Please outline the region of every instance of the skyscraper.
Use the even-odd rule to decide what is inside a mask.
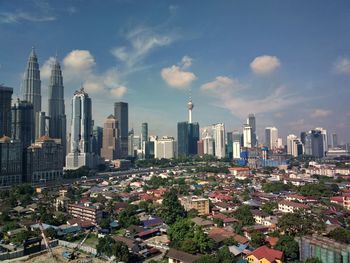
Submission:
[[[0,137],[0,186],[18,185],[18,184],[22,183],[22,164],[23,150],[22,146],[19,141],[15,141],[11,140],[8,136]]]
[[[244,124],[243,129],[243,147],[250,148],[252,147],[252,127],[250,125],[246,124]]]
[[[327,130],[323,128],[319,127],[317,128],[315,128],[315,130],[320,131],[322,136],[323,144],[323,151],[326,152],[328,151],[328,137]]]
[[[142,157],[147,159],[149,157],[148,140],[148,124],[146,123],[142,123],[141,132],[141,143]]]
[[[180,122],[177,124],[178,146],[178,155],[181,156],[186,156],[193,155],[197,154],[197,143],[199,139],[199,126],[198,122],[194,123],[192,123],[192,111],[194,107],[191,97],[190,97],[187,105],[188,107],[189,117],[188,122]]]
[[[94,168],[98,161],[95,155],[92,150],[92,130],[93,126],[92,115],[92,106],[91,99],[82,86],[82,88],[74,93],[72,100],[71,131],[70,148],[70,152],[66,157],[66,169],[77,169],[83,166],[86,166],[90,168]]]
[[[277,148],[278,146],[278,129],[275,127],[266,127],[265,130],[265,140],[266,146],[267,146],[269,150],[273,150]]]
[[[42,121],[40,118],[41,106],[41,85],[39,65],[36,53],[33,47],[29,56],[23,82],[24,95],[23,100],[33,104],[34,115],[35,123],[35,134],[36,138],[40,137],[42,129],[40,125]]]
[[[155,152],[155,157],[156,159],[160,159],[164,158],[167,159],[171,159],[176,157],[176,142],[173,137],[168,137],[164,136],[162,139],[158,139],[154,142],[155,144],[154,148]]]
[[[324,143],[323,139],[324,137],[321,130],[316,130],[316,129],[308,132],[305,139],[305,154],[307,155],[311,155],[315,157],[320,158],[324,157],[325,153],[324,148]]]
[[[119,134],[118,136],[120,148],[120,153],[118,153],[118,158],[124,158],[128,156],[128,131],[129,133],[128,124],[128,103],[124,102],[116,102],[114,105],[114,115],[118,121],[118,128]]]
[[[226,137],[227,142],[226,143],[226,154],[229,159],[232,159],[233,153],[233,132],[227,132]]]
[[[215,156],[220,159],[225,158],[225,125],[222,123],[217,123],[219,124],[214,124],[213,127],[214,134],[213,135],[215,143]]]
[[[240,131],[234,131],[232,136],[233,142],[233,157],[234,159],[238,159],[240,158],[241,148],[241,139],[242,135],[238,132]]]
[[[287,153],[295,157],[300,156],[298,155],[302,154],[302,145],[299,138],[295,135],[293,134],[291,134],[287,136]],[[301,148],[301,152],[300,150]]]
[[[7,87],[0,85],[0,136],[11,136],[11,98],[13,93],[13,89],[9,87]]]
[[[249,114],[247,119],[247,123],[251,128],[251,147],[256,147],[257,145],[256,127],[256,119],[254,114]]]
[[[11,122],[12,136],[11,134],[12,139],[21,142],[22,148],[26,148],[32,144],[35,140],[35,126],[34,115],[33,104],[25,101],[21,101],[18,99],[16,103],[12,106],[11,111]]]
[[[103,146],[101,152],[101,157],[102,157],[109,160],[113,160],[117,159],[118,145],[118,122],[114,115],[109,115],[106,120],[104,124],[103,133]]]
[[[98,126],[94,126],[93,131],[93,151],[96,155],[101,156],[101,151],[103,143],[103,128]]]
[[[48,94],[48,104],[49,126],[49,135],[51,138],[60,139],[63,151],[63,155],[66,156],[66,117],[65,113],[64,92],[63,80],[62,73],[58,59],[56,57],[54,62],[52,66],[51,73],[50,82],[48,88],[49,93]]]
[[[338,137],[336,133],[332,133],[332,145],[331,143],[332,147],[333,148],[334,148],[338,146]]]

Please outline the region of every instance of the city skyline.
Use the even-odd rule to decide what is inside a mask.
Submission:
[[[65,90],[66,115],[71,116],[69,103],[73,93],[82,83],[93,100],[93,120],[101,127],[105,117],[113,113],[113,102],[124,101],[129,104],[129,126],[138,132],[141,122],[149,122],[149,134],[176,136],[176,123],[185,119],[187,114],[188,88],[192,89],[191,95],[196,106],[193,115],[193,121],[199,122],[202,127],[221,122],[225,123],[226,132],[241,127],[249,113],[254,113],[257,120],[257,133],[261,142],[265,126],[277,126],[285,143],[287,134],[310,130],[316,127],[323,127],[331,133],[337,132],[340,143],[349,142],[349,113],[346,101],[350,91],[346,88],[350,70],[349,63],[350,50],[346,49],[350,40],[345,34],[349,20],[346,14],[350,7],[345,1],[339,1],[335,4],[321,6],[311,14],[310,10],[316,2],[303,3],[300,10],[294,5],[279,6],[269,1],[264,4],[256,3],[258,8],[279,13],[273,19],[248,8],[248,4],[225,2],[207,4],[200,7],[202,13],[207,15],[207,22],[200,16],[196,21],[190,15],[196,6],[192,3],[155,2],[150,6],[132,1],[108,3],[102,7],[95,3],[84,6],[74,1],[64,1],[64,8],[56,6],[54,2],[34,2],[33,6],[27,3],[19,6],[19,2],[1,3],[2,9],[0,16],[0,33],[10,36],[0,43],[1,49],[7,51],[0,55],[0,72],[4,85],[14,87],[13,102],[23,94],[22,79],[31,45],[35,45],[41,71],[42,111],[47,112],[47,103],[50,68],[56,49],[62,66]],[[118,7],[119,20],[108,16],[102,17],[109,7]],[[93,10],[101,20],[94,26],[86,19]],[[147,8],[157,8],[161,14],[151,18],[147,13]],[[86,37],[74,33],[78,31],[91,32],[93,37],[88,42]],[[16,29],[29,31],[26,42]],[[211,34],[207,35],[199,26],[205,22]],[[248,19],[253,17],[264,24],[259,26]],[[133,9],[140,6],[146,7],[144,13]],[[222,19],[213,20],[219,12],[223,12]],[[328,17],[324,18],[321,13],[329,9]],[[260,41],[258,45],[252,43],[253,37]],[[236,23],[242,20],[244,26],[240,28]],[[129,9],[128,17],[121,13]],[[39,36],[46,33],[45,42]],[[266,36],[261,33],[261,29],[266,29]],[[38,10],[34,17],[33,8]],[[225,30],[233,33],[224,35]],[[102,27],[101,33],[96,27]]]

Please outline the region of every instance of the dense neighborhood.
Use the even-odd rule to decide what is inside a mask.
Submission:
[[[196,160],[192,158],[171,166],[169,161],[163,160],[161,172],[140,172],[139,168],[157,164],[153,162],[139,161],[131,173],[113,172],[103,178],[89,178],[90,173],[83,169],[78,170],[83,176],[72,184],[46,187],[33,187],[29,185],[20,185],[0,191],[1,222],[0,261],[35,253],[39,257],[45,254],[46,260],[72,260],[83,257],[94,262],[114,260],[118,262],[167,262],[171,263],[240,262],[350,262],[350,164],[343,161],[335,160],[322,163],[295,160],[288,166],[255,169],[237,166],[223,160]],[[28,262],[41,262],[34,257]]]

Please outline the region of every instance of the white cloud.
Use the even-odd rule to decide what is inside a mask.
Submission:
[[[339,74],[345,74],[349,75],[350,73],[350,59],[346,58],[342,58],[340,59],[339,59],[335,62],[334,67],[335,72]]]
[[[120,98],[124,96],[127,91],[127,88],[124,86],[120,86],[116,87],[110,90],[110,92],[112,95],[113,96],[117,98]]]
[[[73,50],[63,59],[63,63],[66,68],[70,70],[72,70],[76,72],[80,72],[84,71],[89,70],[96,64],[94,58],[88,50]]]
[[[111,49],[111,53],[119,60],[125,63],[127,67],[132,67],[139,63],[152,51],[156,48],[168,45],[173,42],[173,38],[171,35],[163,34],[158,34],[154,32],[151,28],[143,27],[138,27],[126,33],[125,36],[126,40],[129,42],[127,46],[123,46],[115,47]]]
[[[252,71],[256,74],[259,74],[264,75],[269,74],[276,70],[276,69],[280,67],[281,64],[279,59],[275,56],[265,55],[264,55],[256,57],[250,64],[250,67]]]
[[[0,23],[4,23],[8,24],[19,23],[23,21],[36,22],[43,22],[52,21],[56,20],[56,17],[52,15],[36,15],[26,12],[0,12]]]
[[[186,55],[182,58],[181,63],[181,65],[183,69],[185,69],[191,66],[192,64],[193,59],[190,57]]]
[[[266,96],[257,98],[253,96],[249,97],[246,96],[249,90],[248,86],[243,84],[237,79],[230,78],[225,76],[219,76],[214,81],[206,83],[201,86],[201,90],[212,96],[215,100],[215,105],[228,110],[234,115],[243,118],[253,111],[255,114],[277,112],[299,103],[305,99],[296,96],[288,92],[287,88],[283,86],[278,87]]]
[[[55,58],[53,57],[51,57],[47,60],[46,60],[40,69],[40,75],[42,80],[46,80],[50,78],[51,72],[51,68],[54,62],[55,62]]]
[[[311,116],[313,118],[321,118],[326,117],[332,114],[332,111],[330,110],[318,109],[316,109],[312,111]]]
[[[193,72],[184,71],[179,67],[174,65],[172,66],[167,68],[163,68],[161,71],[161,75],[163,79],[167,82],[168,85],[177,88],[184,88],[190,85],[196,78],[195,74],[191,73]]]

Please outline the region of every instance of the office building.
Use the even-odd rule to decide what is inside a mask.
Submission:
[[[103,143],[103,128],[98,126],[94,126],[93,131],[93,151],[97,156],[101,156],[101,151]]]
[[[232,135],[233,143],[233,157],[234,159],[238,159],[240,158],[241,148],[242,135],[239,131],[235,130]]]
[[[128,156],[134,157],[135,155],[133,144],[134,138],[134,131],[132,128],[128,133]]]
[[[11,140],[11,138],[7,136],[0,137],[0,186],[4,186],[17,185],[22,183],[22,156],[23,156],[22,152],[23,150],[21,142]]]
[[[252,147],[252,127],[247,124],[244,124],[243,129],[243,147],[250,148]]]
[[[336,133],[332,133],[332,140],[331,144],[332,148],[338,147],[339,143],[338,145],[338,137]]]
[[[163,138],[159,139],[158,139],[154,142],[155,144],[154,151],[155,149],[155,158],[158,159],[163,159],[161,158],[167,159],[171,159],[176,157],[176,142],[173,137],[169,137],[165,136]]]
[[[63,80],[61,68],[58,60],[56,55],[55,61],[52,66],[50,80],[48,88],[49,93],[48,94],[48,105],[49,127],[49,137],[62,140],[61,141],[63,152],[63,156],[66,157],[66,136],[67,138],[66,129],[66,117],[65,113],[64,92]]]
[[[319,128],[315,128],[315,130],[322,132],[321,133],[323,144],[323,148],[324,152],[327,152],[328,150],[328,137],[327,130],[323,128],[317,127]]]
[[[305,153],[306,155],[310,155],[315,157],[320,158],[324,157],[325,153],[324,148],[324,140],[323,142],[324,137],[321,130],[316,130],[316,129],[308,132],[305,139]]]
[[[232,159],[233,155],[233,132],[227,132],[226,137],[226,157],[230,159]]]
[[[149,157],[149,148],[148,141],[149,143],[148,132],[148,124],[146,123],[142,123],[141,130],[141,142],[142,158],[144,159],[148,159]]]
[[[101,157],[102,157],[108,160],[113,160],[117,159],[118,147],[118,120],[113,115],[109,115],[106,120],[104,124],[103,133],[103,146],[101,152]]]
[[[28,59],[27,66],[24,76],[23,87],[24,95],[23,100],[33,104],[34,117],[35,123],[35,139],[41,136],[43,131],[42,124],[42,116],[40,116],[41,108],[41,87],[40,72],[38,60],[34,47],[32,49]]]
[[[180,122],[177,124],[178,146],[178,152],[179,156],[188,156],[197,154],[197,142],[199,139],[199,124],[197,123]]]
[[[265,130],[265,143],[269,150],[274,150],[278,148],[278,129],[275,127],[266,127]]]
[[[11,111],[11,127],[12,133],[11,138],[16,141],[19,141],[22,145],[22,149],[26,148],[32,144],[35,140],[35,125],[33,105],[32,103],[21,101],[18,99],[16,103],[12,106]]]
[[[206,155],[210,155],[214,156],[215,154],[215,142],[214,138],[208,135],[206,135],[208,136],[202,139],[203,143],[203,153]]]
[[[292,134],[291,134],[287,136],[287,152],[288,154],[293,156],[296,157],[300,155],[299,149],[299,145],[301,144],[299,139],[296,135]]]
[[[249,114],[247,120],[247,126],[248,124],[251,128],[251,137],[250,135],[251,141],[251,147],[257,147],[257,143],[256,126],[256,119],[254,114]]]
[[[213,136],[215,143],[215,156],[220,159],[225,158],[225,127],[223,123],[217,123],[219,124],[214,124],[213,127],[214,136]]]
[[[10,137],[11,135],[11,101],[13,92],[13,88],[2,86],[0,83],[0,136],[6,136]]]
[[[119,136],[118,134],[119,140],[120,150],[118,158],[126,158],[128,155],[128,131],[129,133],[128,124],[128,103],[122,102],[116,102],[114,105],[114,115],[118,121],[118,126]]]
[[[71,130],[70,147],[70,151],[66,157],[66,169],[77,169],[83,166],[86,166],[90,168],[94,168],[98,164],[98,160],[97,156],[93,153],[92,144],[92,129],[93,125],[92,116],[92,106],[91,99],[82,87],[81,89],[75,92],[72,101]]]
[[[62,179],[63,173],[63,169],[64,165],[63,147],[60,139],[53,139],[47,136],[43,136],[38,139],[30,146],[25,150],[25,158],[24,165],[25,169],[24,174],[24,180],[29,183],[43,183],[51,181],[56,181]]]
[[[202,140],[198,140],[197,145],[197,152],[198,156],[203,157],[204,153],[204,141]]]

